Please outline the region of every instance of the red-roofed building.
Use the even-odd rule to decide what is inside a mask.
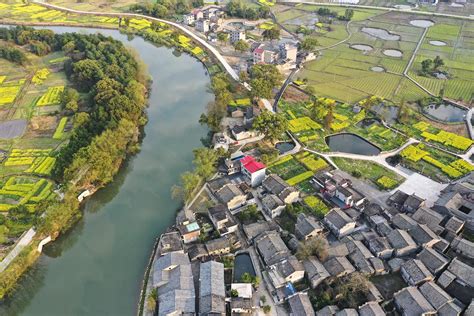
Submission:
[[[264,61],[264,51],[263,47],[257,47],[253,52],[253,60],[254,64],[263,63]]]
[[[266,167],[263,163],[257,161],[251,156],[245,156],[240,160],[241,166],[241,172],[248,178],[251,185],[253,187],[260,185],[265,177]]]

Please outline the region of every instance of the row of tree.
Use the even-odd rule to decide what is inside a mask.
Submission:
[[[7,45],[1,45],[0,48],[0,58],[3,58],[11,62],[16,63],[21,65],[25,64],[28,60],[26,54],[20,49],[13,46]]]
[[[159,18],[164,18],[171,17],[177,14],[181,15],[189,13],[193,8],[201,7],[205,4],[203,0],[157,0],[157,1],[142,3],[144,4],[135,4],[131,5],[129,9],[131,12],[143,14]]]
[[[342,15],[339,15],[337,11],[332,11],[328,8],[324,7],[325,8],[319,8],[317,11],[318,15],[336,18],[339,20],[344,21],[349,21],[353,18],[354,14],[354,10],[352,9],[346,9]]]
[[[266,6],[260,6],[257,8],[252,7],[243,1],[241,0],[232,0],[226,4],[226,12],[228,16],[233,17],[241,18],[251,20],[264,19],[269,18],[270,14],[270,9]]]

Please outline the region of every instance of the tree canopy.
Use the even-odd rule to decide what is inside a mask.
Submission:
[[[253,97],[271,98],[273,88],[274,88],[280,84],[283,78],[278,70],[275,65],[267,64],[258,64],[253,66],[250,70],[250,85],[252,89],[251,93]]]
[[[287,129],[288,123],[285,117],[281,114],[274,114],[266,110],[259,115],[254,119],[253,124],[253,129],[265,135],[265,139],[269,140],[272,142],[278,139]]]

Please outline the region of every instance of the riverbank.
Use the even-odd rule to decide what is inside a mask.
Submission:
[[[206,135],[207,130],[199,125],[198,120],[206,105],[213,97],[207,90],[209,79],[200,63],[193,62],[193,58],[186,55],[175,57],[170,49],[163,47],[159,48],[139,37],[128,40],[126,35],[114,30],[101,30],[107,36],[112,36],[135,48],[148,66],[150,74],[153,78],[148,112],[150,121],[145,128],[145,136],[140,153],[131,159],[119,173],[113,183],[99,191],[85,202],[83,219],[58,241],[47,247],[39,263],[18,286],[19,289],[5,305],[5,315],[16,315],[20,306],[28,306],[23,314],[75,314],[86,302],[91,313],[101,314],[104,302],[115,301],[117,297],[124,297],[120,303],[109,304],[115,314],[136,313],[136,302],[143,273],[153,241],[159,233],[174,222],[175,210],[179,208],[179,203],[171,199],[170,188],[179,181],[179,174],[191,168],[192,148],[200,147],[200,138]],[[118,274],[96,285],[97,289],[84,298],[84,289],[91,282],[95,283],[103,278],[104,274]],[[54,32],[83,32],[94,33],[98,30],[91,30],[63,27],[53,27]],[[49,304],[43,303],[57,296],[65,305],[55,303]],[[59,251],[65,254],[52,260],[48,257]],[[61,289],[57,282],[67,282],[67,289]],[[32,285],[39,282],[42,286],[31,292]],[[124,248],[127,252],[127,260],[123,260]],[[133,212],[134,208],[141,212]]]

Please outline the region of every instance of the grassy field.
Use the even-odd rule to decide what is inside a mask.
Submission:
[[[376,163],[370,161],[358,160],[351,159],[339,157],[331,158],[335,164],[342,170],[358,178],[364,179],[369,181],[380,189],[383,190],[390,190],[394,188],[399,186],[405,179],[399,175],[392,171]]]
[[[310,22],[312,27],[305,36],[317,38],[319,45],[319,57],[315,60],[305,64],[303,70],[298,73],[297,80],[306,80],[308,85],[312,87],[316,95],[332,98],[342,102],[353,103],[367,96],[376,95],[395,102],[405,101],[412,102],[429,95],[402,74],[405,70],[418,42],[421,38],[424,29],[410,24],[410,20],[420,18],[414,15],[395,13],[386,13],[382,11],[354,9],[355,14],[349,26],[345,22],[334,19],[328,21],[328,17],[321,17],[315,12],[320,7],[308,5],[303,5],[284,9],[280,7],[276,13],[277,20],[295,33],[300,25]],[[474,22],[443,18],[435,18],[435,25],[430,28],[409,72],[410,76],[436,96],[444,91],[444,96],[469,103],[474,93]],[[420,76],[421,60],[441,56],[446,64],[444,68],[451,76],[446,80]],[[395,36],[399,36],[399,40],[389,40],[383,37],[370,35],[363,31],[367,28],[373,28],[386,31]],[[402,52],[400,57],[387,56],[387,50],[396,50]],[[430,41],[446,41],[446,46],[433,46]],[[371,48],[367,50],[357,50],[353,45],[365,45]],[[345,8],[328,7],[339,14],[343,14]],[[382,67],[382,72],[375,72],[373,67]],[[328,48],[344,40],[344,43]],[[346,31],[347,26],[351,35]]]

